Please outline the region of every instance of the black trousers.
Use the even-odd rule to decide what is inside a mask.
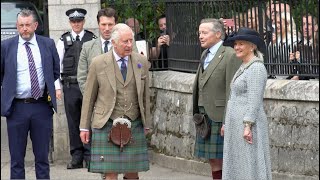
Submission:
[[[72,157],[72,160],[78,162],[83,161],[83,159],[88,160],[90,159],[90,144],[84,144],[81,142],[80,135],[80,128],[79,130],[81,112],[82,102],[82,94],[80,90],[79,86],[76,82],[71,84],[63,86],[65,110],[68,124],[69,135],[70,145],[70,153]]]

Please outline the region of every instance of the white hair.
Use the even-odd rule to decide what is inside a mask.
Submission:
[[[118,43],[120,36],[120,34],[121,32],[130,30],[132,33],[132,34],[134,38],[134,33],[131,28],[127,25],[123,23],[119,23],[115,25],[112,29],[111,36],[111,40],[113,40],[117,43]]]

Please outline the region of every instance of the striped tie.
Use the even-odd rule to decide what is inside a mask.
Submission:
[[[125,61],[126,61],[126,60],[122,58],[120,59],[122,63],[121,64],[121,71],[124,81],[126,80],[127,68]]]
[[[36,68],[34,60],[31,49],[29,46],[30,42],[24,42],[27,53],[28,59],[29,69],[31,84],[31,94],[34,99],[38,99],[41,95],[41,92],[38,79]]]

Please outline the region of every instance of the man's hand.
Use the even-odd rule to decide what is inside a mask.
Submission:
[[[80,131],[80,136],[81,140],[84,144],[88,144],[89,143],[90,133],[89,131]]]
[[[62,94],[62,90],[60,89],[56,89],[56,99],[61,100]]]
[[[224,124],[221,128],[220,133],[221,136],[224,136]]]
[[[295,60],[300,60],[300,52],[298,51],[294,52],[289,53],[289,60],[291,61],[297,59]]]
[[[159,37],[158,40],[158,47],[160,47],[162,45],[167,44],[169,47],[170,43],[170,36],[168,35],[163,35]]]

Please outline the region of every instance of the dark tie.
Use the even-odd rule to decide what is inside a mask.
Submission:
[[[104,49],[104,53],[108,52],[108,47],[109,41],[105,41],[104,44],[105,44]]]
[[[121,71],[124,81],[126,80],[127,68],[125,61],[126,61],[126,60],[122,58],[120,59],[122,63],[121,64]]]
[[[78,34],[76,37],[76,41],[80,41],[80,36]]]
[[[29,46],[30,42],[24,42],[27,53],[28,59],[29,69],[31,84],[31,94],[34,99],[38,99],[41,95],[41,92],[38,79],[36,68],[34,60],[31,49]]]

